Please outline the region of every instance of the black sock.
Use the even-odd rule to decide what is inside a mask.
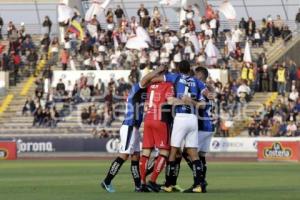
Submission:
[[[169,161],[168,163],[167,161],[166,174],[166,181],[165,186],[168,187],[172,185],[174,185],[174,181],[176,166],[176,162],[174,161]]]
[[[178,157],[180,158],[176,158],[175,161],[175,169],[174,176],[172,181],[172,185],[177,185],[177,181],[179,174],[180,170],[180,166],[182,158],[183,157]]]
[[[206,164],[206,157],[200,156],[200,160],[202,164],[202,165],[203,170],[202,168],[203,175],[203,179],[206,180],[207,165]]]
[[[109,185],[113,179],[117,174],[125,161],[125,160],[121,159],[123,158],[117,157],[112,163],[105,179],[104,180],[105,184]]]
[[[139,168],[139,161],[131,161],[131,170],[132,176],[134,180],[135,185],[136,187],[140,187],[141,185],[141,180]]]
[[[202,167],[201,162],[200,160],[196,160],[192,162],[193,164],[193,172],[194,182],[194,186],[200,185],[202,183],[203,179],[202,172]]]
[[[187,152],[183,152],[182,155],[185,160],[187,163],[190,169],[193,170],[193,164],[188,155]]]

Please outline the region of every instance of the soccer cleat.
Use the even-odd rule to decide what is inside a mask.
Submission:
[[[110,193],[114,193],[115,191],[115,190],[111,184],[107,185],[104,181],[102,182],[101,183],[102,188],[106,190],[106,191]]]
[[[146,193],[151,192],[146,184],[142,184],[141,188],[141,192],[145,192]]]
[[[201,186],[192,186],[192,187],[183,191],[185,193],[202,193],[202,189]]]
[[[171,186],[173,187],[173,191],[176,192],[182,192],[185,190],[183,189],[178,185],[174,185],[176,186]]]
[[[206,189],[208,184],[207,184],[206,180],[205,182],[201,184],[201,187],[202,193],[207,193],[207,189]]]
[[[161,189],[163,191],[169,193],[173,192],[173,187],[171,186],[166,187],[168,186],[162,186]]]
[[[150,181],[149,181],[147,185],[148,189],[153,192],[159,192],[160,190],[160,186],[154,182]]]
[[[142,189],[142,187],[135,187],[135,192],[139,193],[137,192],[143,192]]]

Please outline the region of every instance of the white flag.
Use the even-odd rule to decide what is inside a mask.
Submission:
[[[180,7],[180,0],[160,0],[159,3],[160,4],[165,6]]]
[[[236,11],[235,9],[229,1],[225,0],[221,5],[220,4],[219,11],[227,18],[225,19],[232,20],[236,19],[237,13],[236,15]]]
[[[143,41],[151,43],[151,40],[149,34],[145,29],[140,26],[138,28],[137,26],[136,32],[136,36],[142,39]]]
[[[243,58],[244,62],[246,62],[251,63],[252,61],[251,55],[251,51],[250,46],[248,40],[247,40],[244,52],[244,57]]]
[[[207,56],[206,64],[209,65],[213,65],[217,64],[217,62],[220,57],[220,53],[218,49],[213,43],[212,39],[210,39],[207,44],[205,50],[205,52]]]
[[[142,38],[138,37],[135,37],[131,38],[127,41],[126,46],[126,48],[130,49],[134,49],[139,50],[150,48],[149,47],[148,43],[143,40]]]
[[[195,54],[199,54],[200,50],[200,44],[198,39],[195,33],[190,33],[188,37],[190,42],[192,42],[193,45],[195,49]]]
[[[97,26],[89,23],[88,25],[87,23],[87,27],[86,25],[88,32],[89,30],[89,32],[92,38],[93,37],[94,38],[98,36],[97,30]]]
[[[58,7],[58,22],[65,22],[69,20],[73,17],[74,13],[74,9],[73,9],[70,7],[64,4],[59,4]]]
[[[90,21],[92,20],[94,15],[96,15],[98,20],[99,19],[100,19],[103,12],[104,14],[105,9],[112,3],[112,0],[107,0],[101,4],[100,1],[93,1],[90,7],[86,13],[85,17],[85,21]]]

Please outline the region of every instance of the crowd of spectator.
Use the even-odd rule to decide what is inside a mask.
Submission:
[[[250,121],[248,127],[248,132],[249,136],[264,136],[285,137],[300,136],[300,100],[298,92],[292,92],[289,98],[282,98],[276,102],[272,102],[268,105],[264,105],[264,109],[260,112],[255,112]]]
[[[18,30],[11,21],[7,28],[9,44],[7,53],[1,53],[1,69],[11,71],[17,81],[21,73],[31,75],[37,75],[37,63],[40,58],[45,58],[48,62],[41,78],[36,83],[37,87],[35,97],[26,101],[23,110],[23,114],[29,113],[34,116],[33,126],[55,127],[57,123],[76,109],[78,104],[91,102],[91,106],[84,108],[80,111],[82,124],[109,127],[115,119],[115,103],[120,99],[125,100],[132,84],[140,81],[142,70],[149,70],[159,65],[169,65],[171,71],[176,70],[177,64],[183,59],[188,60],[194,65],[201,65],[211,68],[227,69],[229,73],[229,82],[225,86],[219,81],[208,80],[215,86],[217,94],[216,101],[217,105],[216,116],[222,116],[215,121],[221,135],[228,136],[228,130],[232,126],[234,117],[240,113],[244,105],[249,102],[255,92],[268,92],[277,91],[285,100],[288,96],[290,102],[283,104],[290,108],[283,111],[275,107],[273,111],[274,115],[284,113],[283,121],[287,123],[287,116],[294,112],[298,101],[296,95],[300,87],[300,68],[293,60],[289,59],[282,63],[278,62],[269,67],[265,53],[260,54],[252,63],[244,62],[244,46],[247,39],[253,46],[261,47],[266,42],[274,43],[277,38],[281,38],[286,42],[291,39],[292,33],[279,15],[274,19],[270,16],[263,18],[259,26],[250,16],[247,20],[243,18],[232,30],[220,30],[221,24],[218,11],[214,11],[210,5],[208,5],[209,14],[200,18],[200,23],[196,24],[196,14],[190,7],[186,11],[186,18],[181,24],[178,30],[171,30],[168,20],[164,18],[157,6],[150,12],[142,3],[137,11],[137,17],[128,18],[119,5],[114,11],[111,7],[105,11],[106,27],[100,24],[96,16],[89,22],[85,22],[76,12],[72,20],[80,21],[86,35],[82,41],[75,34],[67,30],[63,43],[56,37],[51,37],[52,23],[48,16],[42,23],[45,34],[39,44],[34,44],[30,35],[26,32],[26,28],[23,22]],[[49,87],[45,89],[45,85],[52,85],[52,66],[59,66],[63,70],[71,69],[84,70],[101,70],[130,69],[129,83],[122,79],[116,80],[112,79],[106,84],[90,75],[85,76],[82,74],[75,84],[65,79],[61,79],[55,87]],[[126,42],[136,34],[136,30],[140,25],[148,32],[152,43],[149,48],[140,50],[131,50],[126,48]],[[266,115],[265,111],[257,114],[263,119],[258,123],[249,123],[249,135],[262,135],[266,133],[261,124]],[[219,58],[214,62],[208,62],[208,56],[205,50],[211,40],[221,53]],[[88,25],[95,25],[97,29],[97,35],[89,35]],[[268,131],[274,123],[273,115],[268,115]],[[57,112],[56,105],[59,101],[63,103],[63,108]],[[195,47],[194,35],[199,43],[199,47]],[[291,98],[295,105],[292,107]],[[47,59],[50,54],[52,59]]]

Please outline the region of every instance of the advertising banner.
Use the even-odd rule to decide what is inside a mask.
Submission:
[[[298,141],[259,141],[258,143],[258,147],[257,156],[259,161],[300,161],[300,142]]]
[[[16,160],[17,158],[17,147],[16,142],[4,141],[0,141],[0,160]]]
[[[258,138],[220,138],[214,137],[216,138],[212,138],[210,146],[210,152],[249,152],[249,153],[253,152],[257,152],[257,144]]]

